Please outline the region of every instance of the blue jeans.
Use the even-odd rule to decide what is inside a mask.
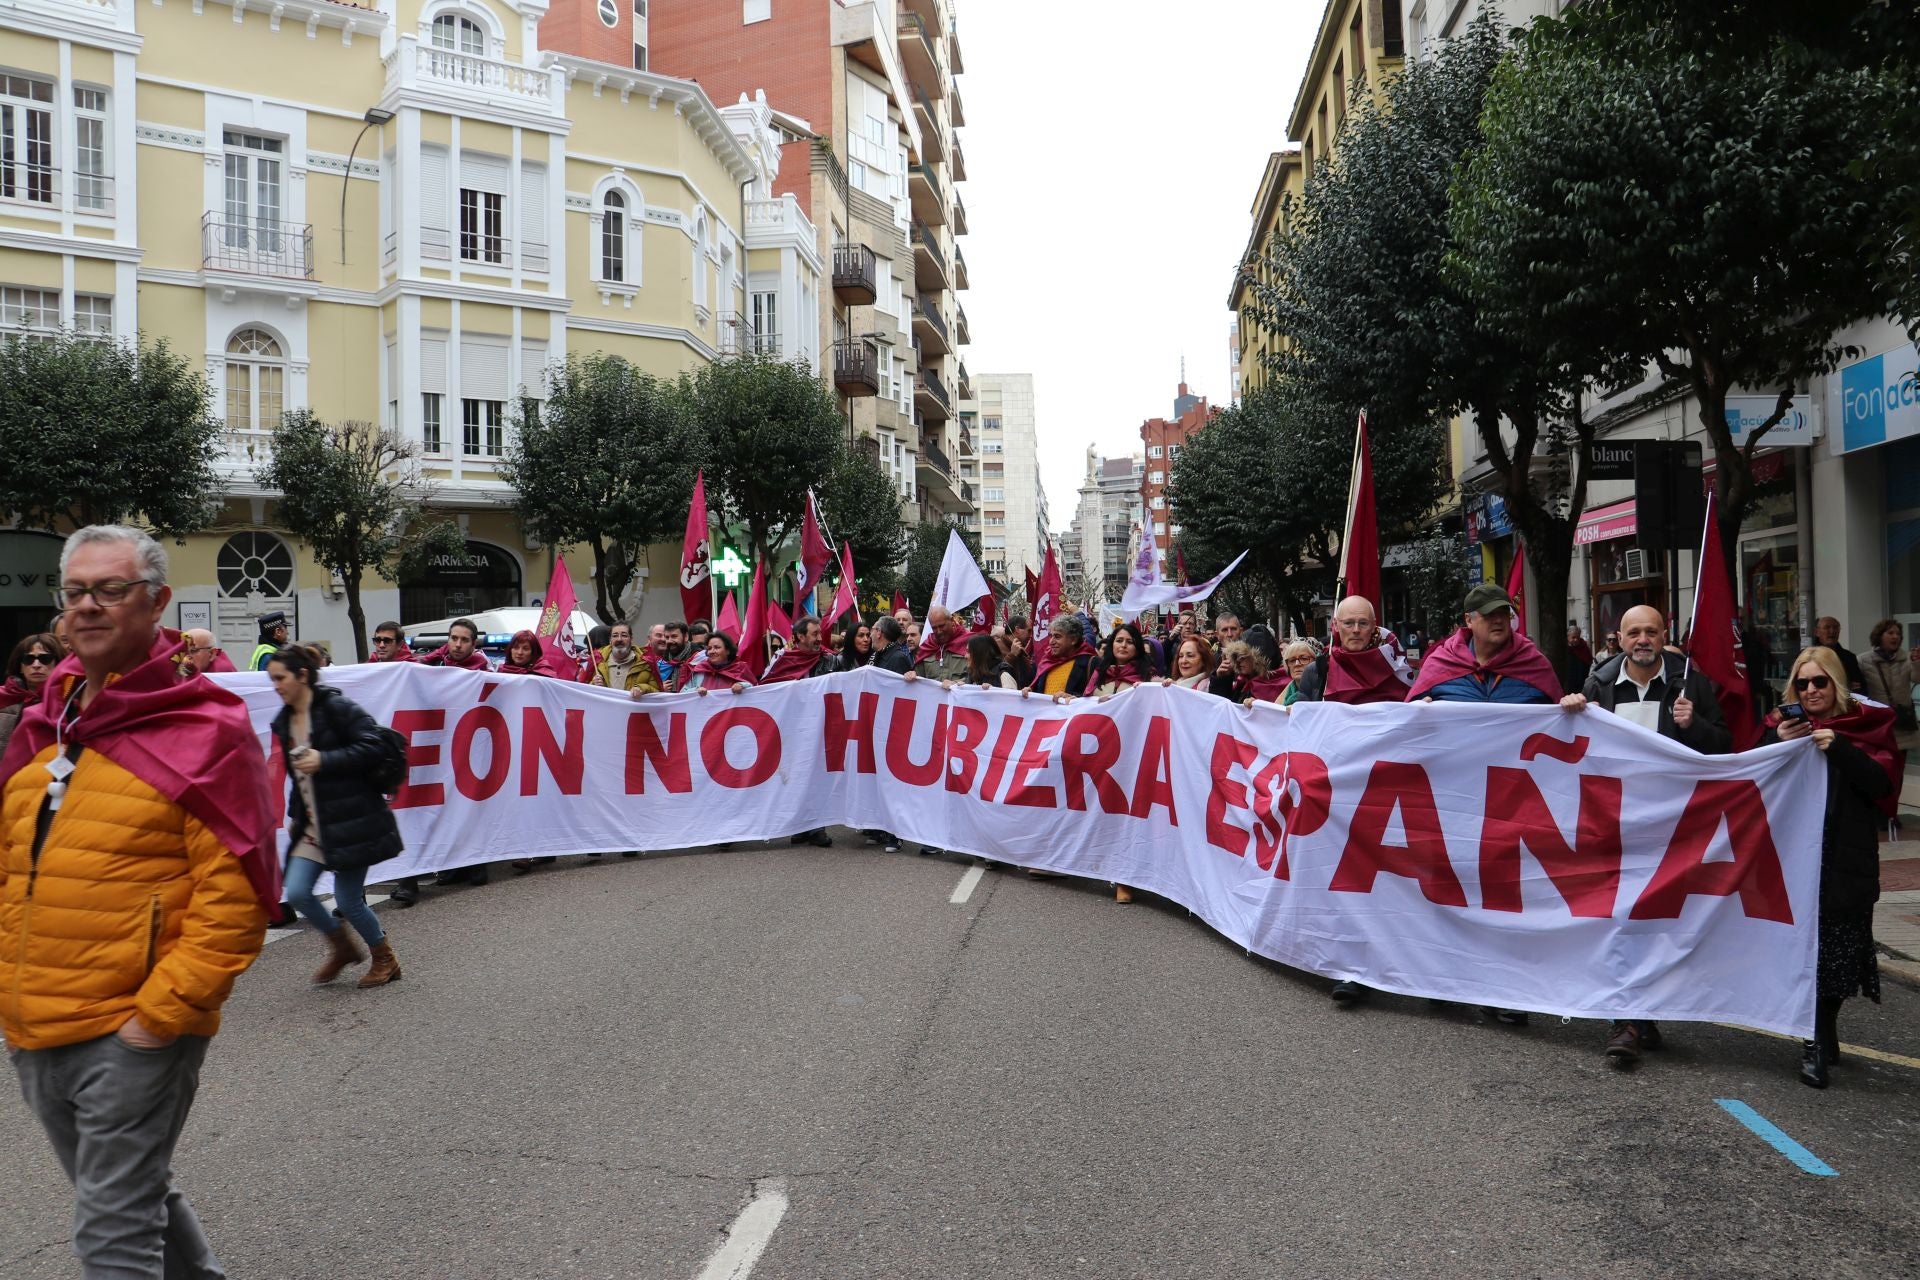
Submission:
[[[366,867],[334,872],[334,895],[343,917],[368,945],[379,944],[385,937],[375,913],[365,903]],[[292,857],[284,879],[285,899],[315,927],[326,934],[333,934],[340,926],[314,895],[314,886],[324,867],[308,859]]]

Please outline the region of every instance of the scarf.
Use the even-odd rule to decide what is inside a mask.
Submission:
[[[454,660],[449,656],[447,646],[443,646],[419,658],[418,661],[425,665],[454,667],[460,669],[485,671],[491,669],[486,657],[476,648],[470,652],[464,660]]]
[[[1292,678],[1283,671],[1281,673],[1251,678],[1235,676],[1234,687],[1236,700],[1252,699],[1256,701],[1279,701]]]
[[[1527,636],[1514,631],[1508,643],[1484,667],[1476,660],[1472,632],[1463,626],[1451,636],[1434,645],[1422,663],[1416,679],[1404,699],[1408,701],[1417,700],[1439,685],[1464,676],[1490,675],[1525,683],[1550,699],[1557,701],[1560,683],[1549,661]]]
[[[1104,668],[1094,682],[1096,687],[1107,684],[1138,685],[1141,681],[1141,677],[1137,669],[1131,665],[1114,664]]]
[[[758,681],[762,685],[792,682],[809,677],[822,659],[828,656],[823,650],[804,651],[790,645],[779,654]]]
[[[675,692],[686,690],[695,675],[709,677],[705,688],[717,684],[730,685],[743,682],[751,686],[759,683],[745,660],[736,658],[734,662],[725,668],[716,670],[710,667],[704,651],[692,661],[682,667]]]
[[[1413,678],[1397,648],[1380,646],[1353,653],[1337,646],[1328,651],[1328,663],[1323,690],[1324,701],[1359,705],[1384,702],[1403,702]]]
[[[958,630],[953,639],[943,646],[937,645],[937,637],[931,630],[924,636],[920,646],[913,656],[914,666],[938,654],[942,656],[954,656],[965,660],[968,642],[974,633],[968,628],[963,626]]]
[[[376,653],[367,660],[371,663],[409,663],[419,661],[418,656],[410,649],[403,638],[394,648],[393,652],[388,656],[383,658]]]
[[[279,827],[263,754],[241,698],[206,680],[180,681],[175,658],[185,644],[177,631],[160,629],[145,661],[109,681],[72,723],[65,739],[97,752],[192,814],[241,862],[263,911],[273,917],[281,899],[281,876],[274,835]],[[68,657],[57,666],[38,698],[23,714],[0,762],[0,786],[58,740],[56,725],[85,672],[78,658]]]
[[[1867,755],[1886,773],[1891,784],[1890,792],[1875,803],[1887,817],[1893,817],[1897,812],[1902,783],[1900,757],[1895,738],[1895,718],[1891,707],[1854,694],[1852,711],[1825,719],[1813,720],[1814,727],[1831,729]],[[1764,720],[1767,727],[1776,729],[1782,720],[1776,709]]]
[[[1077,650],[1062,658],[1054,658],[1051,644],[1036,660],[1033,678],[1029,683],[1028,688],[1035,691],[1042,689],[1045,676],[1056,667],[1072,663],[1083,657],[1095,658],[1097,654],[1093,646],[1083,640]]]
[[[12,707],[21,705],[31,700],[32,694],[23,681],[17,678],[7,678],[0,686],[0,710],[5,710]]]
[[[509,656],[514,648],[524,641],[532,644],[532,660],[526,664],[517,664],[509,660],[502,663],[498,669],[499,673],[541,676],[548,676],[552,674],[546,662],[544,648],[534,631],[524,629],[515,633],[509,646]]]

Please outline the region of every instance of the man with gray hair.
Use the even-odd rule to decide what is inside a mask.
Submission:
[[[1096,649],[1087,641],[1085,629],[1078,615],[1064,614],[1055,618],[1049,628],[1048,645],[1038,656],[1034,675],[1027,685],[1027,690],[1057,697],[1078,697],[1088,692],[1097,659]]]
[[[225,1276],[191,1206],[172,1182],[172,1156],[195,1094],[203,1060],[234,981],[257,956],[280,891],[274,815],[263,758],[240,698],[206,681],[180,679],[181,636],[159,626],[169,601],[166,551],[143,532],[120,526],[91,526],[74,533],[63,550],[56,600],[66,611],[81,672],[66,674],[51,697],[27,710],[0,760],[0,990],[0,1023],[22,1090],[76,1190],[73,1245],[87,1277]]]

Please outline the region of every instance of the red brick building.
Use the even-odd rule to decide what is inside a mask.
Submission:
[[[1144,510],[1152,516],[1158,531],[1158,542],[1166,561],[1167,572],[1171,577],[1173,570],[1170,550],[1177,527],[1170,523],[1166,491],[1172,476],[1173,464],[1189,439],[1221,411],[1218,407],[1210,406],[1206,398],[1192,395],[1186,382],[1179,383],[1172,418],[1151,418],[1141,423],[1140,432],[1145,462],[1140,491]]]

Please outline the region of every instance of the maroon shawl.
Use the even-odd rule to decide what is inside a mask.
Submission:
[[[1063,658],[1054,658],[1051,644],[1035,659],[1034,674],[1027,687],[1037,692],[1043,689],[1045,676],[1056,667],[1073,663],[1083,656],[1097,659],[1097,650],[1083,639],[1079,648]],[[1070,694],[1084,693],[1084,690],[1077,691],[1069,689]]]
[[[1812,720],[1814,727],[1832,729],[1870,757],[1887,775],[1892,785],[1889,794],[1875,803],[1890,818],[1897,813],[1902,784],[1902,771],[1899,751],[1896,746],[1894,713],[1891,707],[1857,697],[1852,698],[1853,711],[1825,719]],[[1781,721],[1780,713],[1776,710],[1766,716],[1765,726],[1776,729]]]
[[[674,692],[685,691],[689,680],[695,675],[707,675],[728,686],[738,682],[753,685],[760,683],[744,659],[737,658],[733,663],[723,669],[717,670],[710,668],[704,651],[682,667],[677,677]]]
[[[452,667],[460,669],[486,671],[492,669],[484,655],[476,646],[464,660],[454,660],[449,656],[447,645],[443,646],[417,659],[423,665]]]
[[[509,660],[503,662],[496,670],[505,674],[529,675],[546,677],[552,674],[547,664],[544,648],[534,631],[522,629],[513,636],[508,648]],[[510,660],[512,649],[524,641],[532,644],[532,660],[526,664],[517,664]]]
[[[966,659],[968,643],[974,633],[971,629],[962,626],[951,641],[944,646],[938,646],[936,635],[930,628],[913,656],[914,666],[934,656],[955,656]]]
[[[1422,662],[1415,682],[1405,696],[1408,701],[1422,698],[1435,687],[1462,676],[1487,675],[1520,681],[1557,702],[1560,683],[1550,662],[1530,639],[1517,631],[1513,632],[1508,643],[1483,666],[1476,658],[1471,630],[1463,626],[1453,635],[1433,646]]]
[[[95,751],[186,809],[241,861],[261,907],[271,918],[281,899],[281,877],[274,835],[279,825],[269,787],[264,755],[241,698],[206,680],[180,681],[175,659],[183,643],[178,631],[160,630],[145,662],[112,680],[74,720],[66,739]],[[37,700],[23,714],[0,763],[0,786],[56,741],[56,722],[85,672],[78,658],[69,657],[59,664]]]
[[[806,678],[826,654],[824,650],[803,651],[793,646],[788,646],[778,655],[757,682],[764,685],[791,682]]]
[[[1353,653],[1337,646],[1328,651],[1328,663],[1322,700],[1353,705],[1405,701],[1410,683],[1404,660],[1396,661],[1397,654],[1378,646]]]

